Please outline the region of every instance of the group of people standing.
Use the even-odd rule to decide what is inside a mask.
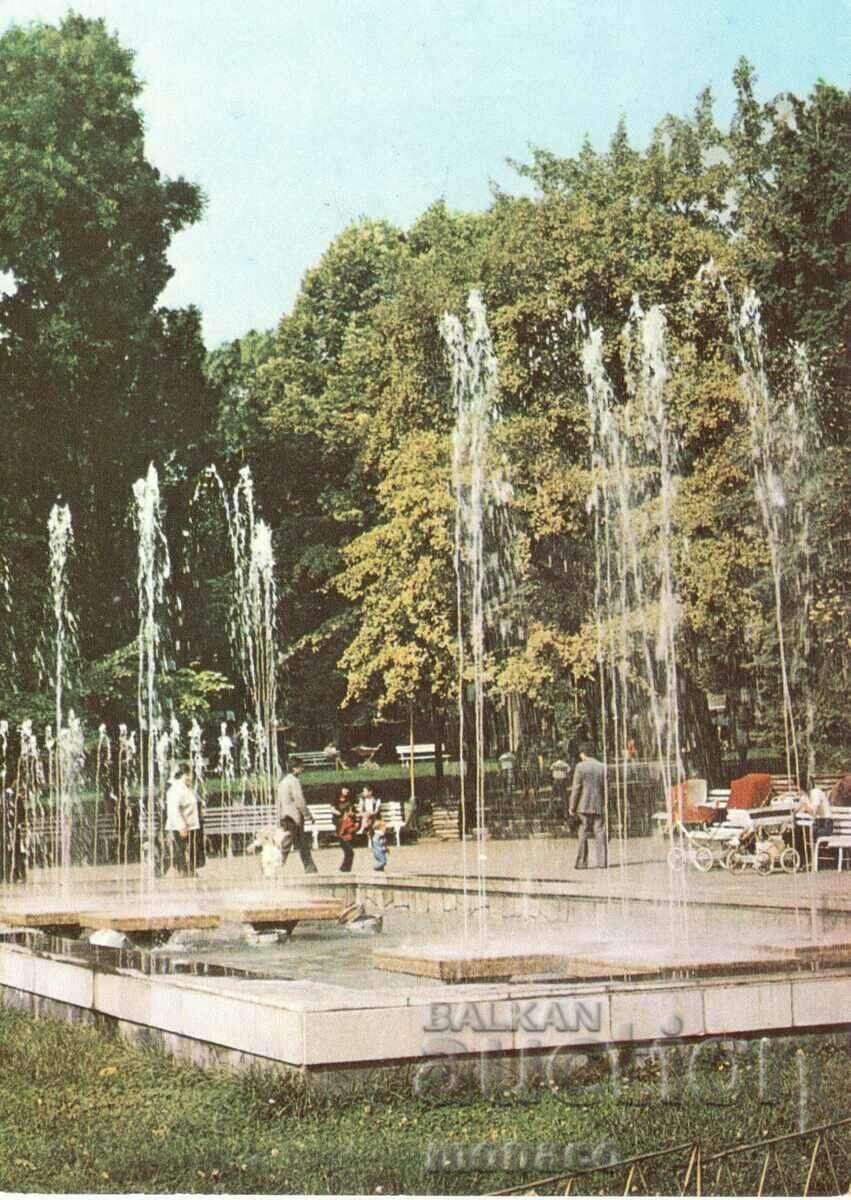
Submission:
[[[175,771],[166,796],[166,831],[170,834],[172,863],[181,876],[193,878],[205,863],[202,808],[198,795],[193,786],[192,770],[190,764],[181,764]],[[381,802],[371,786],[365,786],[357,803],[348,787],[343,786],[333,806],[337,836],[343,855],[340,871],[351,872],[353,864],[355,838],[364,836],[372,852],[375,871],[384,872],[388,860],[386,828],[381,816]],[[278,786],[276,796],[277,817],[282,833],[280,844],[283,865],[291,849],[298,852],[307,875],[318,871],[312,856],[311,839],[305,828],[309,814],[300,778],[304,765],[294,758]]]
[[[385,823],[381,818],[381,801],[375,794],[371,786],[365,786],[357,803],[349,788],[343,785],[332,807],[335,817],[337,836],[344,856],[339,871],[348,872],[352,871],[354,852],[354,839],[359,836],[365,836],[368,845],[372,851],[375,871],[383,872],[388,861]]]
[[[365,786],[357,804],[349,788],[343,785],[332,807],[335,819],[336,833],[343,855],[340,871],[346,873],[352,871],[355,838],[365,836],[373,855],[374,870],[383,872],[388,861],[386,828],[381,816],[381,802],[371,786]],[[291,848],[298,851],[306,873],[315,873],[317,869],[312,857],[310,838],[305,829],[308,811],[300,779],[304,766],[298,759],[293,759],[277,790],[277,814],[284,836],[281,848],[284,863]]]

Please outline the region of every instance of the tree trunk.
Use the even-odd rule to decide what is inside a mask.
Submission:
[[[680,669],[683,735],[692,748],[693,771],[686,773],[697,774],[708,781],[710,787],[719,786],[723,778],[722,751],[716,728],[712,721],[705,692],[697,683],[689,670],[681,665]]]

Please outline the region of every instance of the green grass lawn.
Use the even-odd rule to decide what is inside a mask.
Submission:
[[[192,1068],[89,1029],[0,1009],[0,1190],[21,1192],[404,1193],[478,1193],[521,1184],[542,1174],[532,1163],[523,1170],[448,1171],[428,1163],[426,1148],[478,1144],[501,1151],[508,1143],[604,1146],[621,1156],[677,1144],[699,1135],[708,1147],[717,1149],[796,1129],[801,1112],[800,1079],[805,1070],[806,1125],[835,1119],[847,1113],[848,1042],[834,1037],[785,1042],[771,1053],[764,1102],[759,1101],[755,1045],[742,1057],[734,1073],[727,1055],[701,1052],[699,1067],[685,1087],[686,1071],[671,1072],[665,1100],[658,1065],[651,1062],[625,1069],[617,1087],[603,1068],[590,1062],[571,1084],[514,1095],[499,1088],[488,1098],[477,1088],[453,1094],[438,1077],[429,1093],[417,1094],[409,1082],[378,1084],[369,1098],[315,1096],[271,1073],[228,1074]],[[723,1194],[746,1194],[755,1190],[760,1165],[753,1157],[743,1159],[720,1189]],[[807,1155],[783,1161],[794,1192],[802,1189]],[[609,1192],[619,1184],[614,1176],[593,1176],[574,1191]],[[848,1182],[848,1144],[835,1163],[843,1189]],[[815,1191],[833,1190],[828,1177],[817,1167]],[[710,1194],[712,1179],[704,1176],[704,1194]]]

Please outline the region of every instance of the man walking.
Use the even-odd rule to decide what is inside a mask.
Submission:
[[[288,772],[280,781],[277,792],[277,804],[278,818],[286,836],[281,848],[282,854],[282,866],[284,866],[290,849],[298,849],[306,874],[318,872],[312,857],[309,838],[305,832],[304,827],[308,811],[299,777],[303,770],[303,764],[296,758],[292,758]]]
[[[606,791],[605,787],[606,775],[605,766],[593,756],[593,749],[588,743],[579,747],[579,763],[575,767],[569,805],[571,815],[579,815],[581,824],[575,869],[585,869],[588,865],[588,842],[593,838],[595,851],[595,867],[607,867],[607,846],[605,820]]]

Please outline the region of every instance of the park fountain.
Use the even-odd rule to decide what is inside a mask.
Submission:
[[[320,1077],[388,1063],[535,1056],[542,1061],[579,1047],[604,1049],[660,1037],[771,1032],[833,1023],[848,995],[848,917],[824,878],[816,946],[790,943],[797,900],[774,881],[756,879],[727,900],[714,873],[689,892],[694,940],[687,945],[665,919],[671,902],[662,850],[644,862],[620,861],[618,873],[590,872],[578,882],[557,859],[565,843],[535,844],[527,875],[485,838],[484,697],[491,656],[517,635],[505,616],[516,587],[509,550],[511,490],[500,454],[497,365],[481,300],[473,297],[468,327],[448,316],[441,327],[452,361],[457,423],[454,445],[461,681],[470,684],[473,731],[472,784],[476,833],[475,894],[447,852],[438,870],[406,872],[403,846],[388,878],[330,873],[320,851],[320,875],[263,881],[243,857],[223,855],[203,882],[154,878],[155,814],[174,758],[189,754],[200,778],[218,771],[224,800],[243,805],[248,794],[270,797],[275,775],[276,688],[274,562],[270,528],[256,518],[250,476],[243,472],[232,497],[223,490],[234,569],[233,639],[253,711],[244,721],[220,724],[214,768],[206,766],[202,729],[163,714],[156,687],[164,663],[165,591],[170,569],[155,468],[134,486],[139,537],[139,728],[99,729],[94,761],[96,799],[113,781],[118,812],[139,801],[138,831],[149,849],[142,872],[128,861],[129,821],[122,822],[125,867],[76,897],[60,911],[55,887],[4,894],[2,918],[7,924],[75,934],[69,942],[8,933],[0,944],[0,993],[38,1008],[56,1003],[67,1016],[85,1014],[204,1061],[275,1062]],[[598,652],[607,756],[618,766],[633,712],[644,708],[666,789],[683,777],[675,649],[678,597],[672,554],[678,454],[666,407],[667,364],[663,313],[634,306],[626,336],[629,352],[626,395],[619,397],[605,370],[602,337],[580,315],[593,477],[589,510],[595,527]],[[150,940],[176,930],[181,942],[134,958],[81,945],[80,930],[104,930]],[[335,920],[342,909],[356,902],[381,912],[386,927],[374,962],[369,942],[348,937]],[[51,762],[66,781],[80,758],[80,726],[69,712],[52,737]],[[30,723],[20,730],[19,776],[43,796],[45,751]],[[246,944],[246,929],[285,928],[310,918],[324,923],[302,928],[285,943]],[[615,813],[624,828],[629,814],[631,778],[615,771]],[[0,727],[0,753],[6,766],[8,730]],[[751,928],[743,929],[741,910],[750,907]]]

